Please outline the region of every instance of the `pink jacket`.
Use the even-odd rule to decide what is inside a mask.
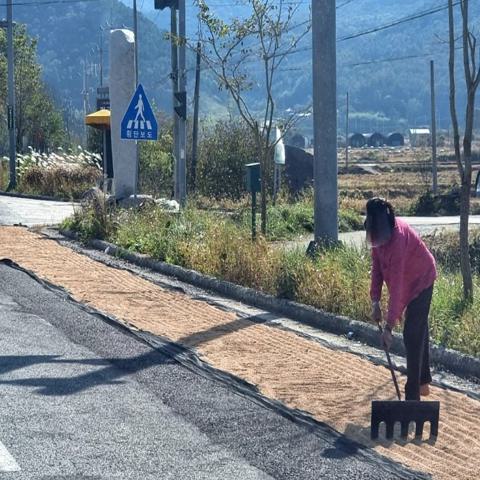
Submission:
[[[389,293],[389,300],[387,322],[393,327],[399,320],[406,306],[424,290],[432,285],[436,278],[436,268],[434,258],[416,232],[404,221],[397,218],[395,227],[391,238],[388,243],[380,247],[372,248],[372,269],[370,294],[372,301],[379,301],[381,297],[383,281],[387,285]]]

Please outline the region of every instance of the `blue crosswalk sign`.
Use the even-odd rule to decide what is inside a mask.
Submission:
[[[123,118],[121,125],[121,139],[134,140],[157,140],[158,132],[158,127],[157,122],[142,85],[139,84],[134,94],[127,110]]]

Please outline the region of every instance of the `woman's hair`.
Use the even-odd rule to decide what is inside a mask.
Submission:
[[[388,242],[395,227],[395,214],[393,206],[383,198],[375,197],[367,201],[366,207],[367,217],[364,225],[367,233],[367,237],[372,246],[379,246]]]

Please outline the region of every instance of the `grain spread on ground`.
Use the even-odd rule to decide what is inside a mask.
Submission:
[[[55,242],[23,228],[0,227],[0,257],[10,259],[52,283],[65,288],[78,301],[114,316],[118,319],[142,330],[146,330],[194,348],[203,359],[216,368],[232,373],[257,386],[264,395],[282,402],[287,406],[310,412],[315,418],[386,456],[416,470],[428,472],[436,479],[474,480],[480,470],[480,403],[460,393],[433,387],[431,399],[441,401],[440,435],[434,444],[427,439],[428,428],[421,441],[414,440],[413,435],[407,440],[371,442],[369,436],[370,406],[373,399],[395,399],[389,371],[352,354],[329,349],[294,333],[255,323],[219,309],[202,301],[193,299],[184,294],[164,289],[127,271],[108,267]]]

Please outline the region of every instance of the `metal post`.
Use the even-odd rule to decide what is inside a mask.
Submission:
[[[179,0],[178,4],[179,6],[179,78],[178,85],[180,94],[186,92],[186,21],[185,0]],[[178,179],[179,186],[178,191],[180,204],[184,207],[186,200],[186,119],[184,116],[180,116],[179,121],[179,144]]]
[[[198,40],[197,45],[196,72],[195,80],[194,101],[193,129],[192,142],[192,154],[191,173],[192,189],[195,190],[196,186],[196,170],[197,158],[198,136],[198,128],[199,106],[200,77],[201,61],[201,42]]]
[[[335,0],[312,0],[313,83],[314,144],[314,208],[315,242],[319,243],[323,242],[332,243],[338,241],[338,198],[337,175],[337,145],[336,102],[336,19]]]
[[[133,12],[134,36],[135,40],[134,47],[134,54],[135,76],[135,87],[138,88],[139,76],[139,70],[138,41],[138,37],[137,14],[137,4],[136,0],[133,0]],[[139,145],[138,141],[135,141],[136,148],[135,157],[136,164],[135,168],[134,191],[134,198],[137,198],[138,185],[139,167]]]
[[[172,84],[172,94],[173,108],[176,103],[176,99],[175,95],[178,90],[178,59],[177,36],[177,15],[176,10],[173,6],[171,9],[171,64],[172,70],[171,74]],[[178,172],[179,150],[178,134],[179,132],[179,118],[173,109],[173,117],[174,123],[173,127],[174,147],[174,196],[175,200],[179,201],[179,189]]]
[[[138,71],[138,64],[139,66],[138,57],[138,39],[137,16],[137,1],[133,0],[133,24],[135,41],[134,50],[135,75],[135,85],[137,88],[138,84],[138,78],[139,80]]]
[[[432,59],[430,62],[431,84],[431,135],[432,157],[432,191],[435,196],[438,192],[437,167],[437,162],[436,139],[437,139],[436,132],[436,120],[435,89],[434,66],[434,62]]]
[[[17,184],[16,171],[16,149],[15,126],[15,117],[16,113],[15,104],[15,93],[14,70],[13,25],[13,7],[12,0],[7,0],[7,46],[8,68],[8,101],[7,112],[9,136],[9,156],[10,178],[8,188],[8,190],[15,189]]]
[[[256,237],[256,190],[252,191],[252,240],[255,241]]]
[[[100,87],[103,87],[103,30],[101,31],[100,40],[99,54],[100,58]]]
[[[345,166],[346,172],[348,172],[349,162],[349,92],[347,92],[346,97],[346,138],[345,159]]]

